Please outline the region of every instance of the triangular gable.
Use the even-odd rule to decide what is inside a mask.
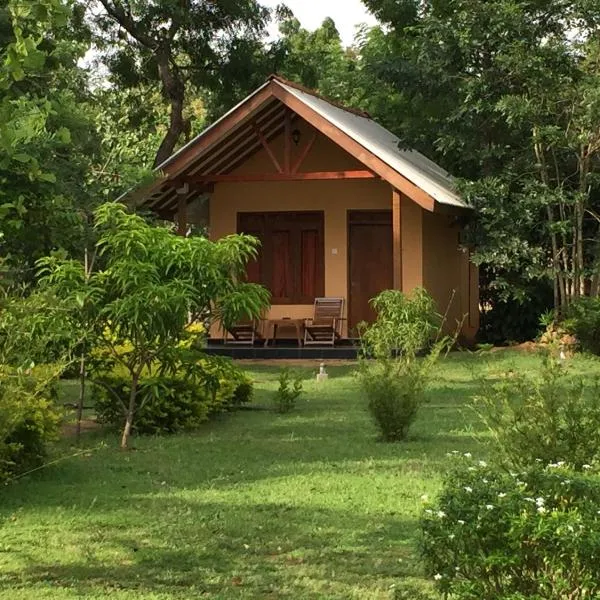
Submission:
[[[273,75],[268,81],[158,167],[165,176],[149,187],[135,194],[144,205],[160,213],[172,213],[182,198],[188,202],[210,189],[210,182],[218,182],[262,147],[268,149],[268,142],[291,126],[291,115],[298,115],[323,135],[341,147],[366,167],[368,173],[381,178],[428,211],[463,212],[469,209],[455,192],[452,178],[440,167],[418,152],[399,149],[399,139],[364,113],[344,108],[294,84]],[[277,157],[272,157],[278,167]]]

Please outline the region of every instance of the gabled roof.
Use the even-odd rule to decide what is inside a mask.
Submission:
[[[376,122],[366,113],[346,108],[326,99],[311,91],[276,76],[271,76],[269,80],[158,167],[165,176],[151,185],[134,193],[140,203],[160,213],[173,213],[182,194],[188,202],[206,192],[206,187],[181,184],[187,178],[206,178],[230,173],[257,151],[267,142],[283,132],[286,126],[286,114],[292,111],[351,154],[368,169],[429,211],[462,212],[469,209],[456,192],[452,176],[422,154],[413,150],[401,149],[399,138]]]

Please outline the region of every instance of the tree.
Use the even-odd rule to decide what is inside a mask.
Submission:
[[[586,0],[503,0],[491,3],[480,0],[425,2],[412,1],[365,0],[365,4],[387,25],[387,30],[376,30],[369,35],[361,51],[362,88],[375,91],[369,110],[398,132],[404,143],[424,151],[465,181],[463,191],[477,209],[478,216],[471,226],[472,240],[478,246],[475,256],[500,298],[521,298],[531,290],[532,282],[554,282],[555,309],[560,313],[579,295],[597,289],[594,263],[598,236],[596,174],[599,166],[596,147],[598,124],[597,103],[598,75],[595,44],[598,34],[597,2]],[[381,98],[389,93],[392,100],[386,105]]]
[[[103,51],[114,80],[122,86],[128,87],[151,82],[160,82],[162,92],[170,107],[169,125],[154,158],[154,167],[165,161],[173,152],[183,135],[188,139],[191,133],[191,121],[184,116],[186,100],[190,87],[197,89],[216,87],[220,79],[220,70],[238,46],[254,42],[262,33],[270,12],[254,0],[245,0],[229,3],[206,0],[158,0],[151,2],[136,0],[99,0],[103,9],[90,17],[98,37],[98,46]]]
[[[0,70],[0,249],[4,269],[3,281],[30,282],[33,278],[35,260],[54,250],[62,248],[74,252],[82,251],[86,223],[84,212],[94,201],[86,184],[89,164],[98,148],[90,115],[85,111],[86,93],[85,73],[76,66],[86,47],[75,30],[78,18],[66,0],[35,0],[25,3],[18,0],[9,0],[0,6],[0,61],[4,67]]]
[[[186,327],[191,323],[219,318],[223,306],[231,317],[231,303],[236,305],[238,312],[257,318],[268,303],[268,292],[260,286],[242,282],[247,261],[256,255],[258,241],[249,236],[233,235],[213,243],[202,237],[178,237],[165,228],[152,226],[117,203],[106,203],[95,211],[95,229],[98,237],[96,269],[87,271],[80,262],[51,257],[41,262],[43,270],[42,289],[55,294],[57,298],[71,305],[70,318],[80,321],[74,328],[79,331],[87,329],[91,338],[87,346],[106,352],[127,372],[130,383],[129,401],[124,407],[124,424],[120,447],[127,449],[137,405],[138,384],[142,372],[172,358],[172,352],[185,335]]]

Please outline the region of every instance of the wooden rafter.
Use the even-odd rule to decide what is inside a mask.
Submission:
[[[291,173],[291,154],[292,118],[289,109],[286,109],[284,119],[284,173]]]
[[[268,142],[264,136],[259,126],[254,123],[253,128],[261,144],[267,153],[278,173],[284,173],[284,172],[280,164],[272,150]]]
[[[314,131],[313,135],[309,141],[306,144],[302,150],[291,170],[292,173],[297,173],[299,169],[310,152],[317,138],[317,133],[318,132]]]
[[[346,171],[328,171],[296,173],[271,173],[249,174],[223,174],[183,177],[182,180],[190,184],[219,183],[267,182],[286,181],[325,180],[371,179],[377,178],[377,175],[368,170],[348,170]]]
[[[433,212],[436,204],[434,198],[400,174],[381,159],[366,149],[359,143],[343,131],[332,124],[315,110],[300,100],[295,96],[280,86],[273,88],[273,95],[283,103],[307,121],[320,132],[357,159],[379,176],[390,183],[397,189],[402,192],[426,210]]]

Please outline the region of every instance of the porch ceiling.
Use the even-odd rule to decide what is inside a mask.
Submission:
[[[179,199],[183,197],[188,203],[211,190],[211,185],[195,184],[188,184],[186,189],[185,179],[196,176],[224,175],[232,172],[245,161],[261,149],[262,143],[260,137],[269,142],[283,132],[286,126],[286,111],[290,113],[288,117],[293,121],[297,116],[275,98],[270,98],[256,113],[249,115],[228,135],[198,154],[173,177],[159,181],[151,194],[145,198],[144,206],[159,214],[170,216],[176,211]],[[171,169],[165,168],[167,175]]]

